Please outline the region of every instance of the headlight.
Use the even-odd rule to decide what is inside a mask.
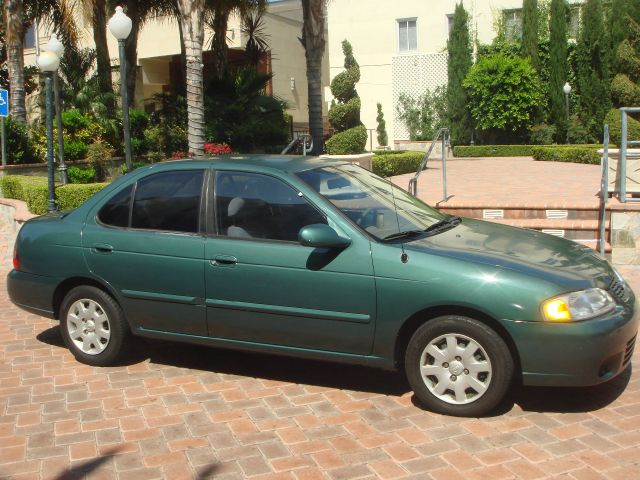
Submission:
[[[542,308],[545,319],[551,321],[577,321],[584,320],[598,316],[613,310],[616,304],[609,293],[599,288],[590,289],[571,293],[550,299],[544,302]]]

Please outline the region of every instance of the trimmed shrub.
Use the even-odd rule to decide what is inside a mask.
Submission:
[[[329,121],[333,128],[339,131],[343,131],[349,128],[349,126],[356,124],[359,120],[361,101],[359,97],[353,97],[345,103],[337,103],[333,105],[329,111]]]
[[[325,143],[327,153],[331,155],[339,155],[361,153],[364,151],[368,137],[367,129],[362,125],[360,125],[345,131],[336,133],[330,138]]]
[[[69,161],[74,161],[78,160],[85,159],[87,155],[88,147],[85,143],[79,140],[69,140],[65,142],[64,149],[65,159]]]
[[[408,173],[415,173],[423,159],[425,154],[421,152],[404,152],[399,154],[388,154],[390,153],[376,154],[372,160],[372,172],[380,176],[386,177]]]
[[[533,148],[533,156],[535,160],[542,161],[550,161],[591,164],[599,165],[601,160],[598,150],[601,146],[542,146]]]
[[[26,202],[28,210],[32,213],[37,215],[41,215],[47,213],[48,201],[48,190],[47,179],[43,177],[16,176],[0,176],[0,187],[5,197],[20,200]],[[60,210],[67,210],[76,208],[93,195],[107,185],[105,182],[98,184],[72,184],[56,187],[56,194],[57,205]]]
[[[390,150],[380,149],[371,150],[374,155],[396,155],[400,154],[405,153],[408,151],[406,150]]]
[[[553,143],[556,134],[556,130],[555,126],[542,123],[537,125],[533,126],[530,131],[530,139],[531,144],[536,145],[549,145]]]
[[[533,150],[539,146],[533,145],[482,145],[478,146],[455,146],[453,149],[454,156],[462,158],[477,157],[498,157],[521,156],[533,156]],[[543,145],[541,146],[551,147],[559,149],[578,148],[586,147],[595,150],[602,147],[598,144],[582,144],[578,145]]]
[[[67,167],[67,175],[70,183],[75,184],[83,184],[94,183],[96,180],[96,170],[90,167],[85,169],[73,166]]]

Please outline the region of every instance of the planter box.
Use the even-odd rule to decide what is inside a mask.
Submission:
[[[626,172],[626,192],[633,194],[640,194],[640,149],[627,149]],[[620,157],[620,153],[619,149],[609,149],[608,193],[620,193],[621,179],[618,167]],[[597,151],[602,155],[604,150]]]
[[[369,152],[369,153],[358,154],[340,155],[322,155],[321,158],[326,158],[336,160],[345,161],[357,164],[366,169],[370,171],[372,170],[372,159],[374,154]]]

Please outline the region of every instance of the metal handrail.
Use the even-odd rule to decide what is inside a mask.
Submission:
[[[302,133],[297,136],[282,150],[281,154],[283,155],[288,154],[291,149],[298,143],[302,140],[303,155],[307,155],[307,152],[313,151],[313,138],[307,133]],[[310,139],[309,144],[307,147],[307,139]]]
[[[438,131],[414,176],[410,179],[408,187],[408,192],[414,196],[417,196],[417,183],[420,175],[426,166],[429,158],[439,138],[441,137],[442,147],[442,155],[443,187],[443,201],[447,199],[446,161],[447,159],[447,150],[449,143],[449,132],[448,128],[440,128]]]
[[[601,186],[600,191],[599,214],[599,242],[598,240],[599,251],[601,255],[605,255],[605,245],[606,241],[605,237],[606,233],[606,205],[608,197],[608,186],[609,136],[609,125],[605,123],[604,130],[603,148],[602,167]]]
[[[621,142],[619,153],[620,153],[618,166],[620,182],[619,200],[622,203],[635,201],[636,202],[640,200],[636,199],[631,200],[626,198],[627,177],[626,173],[627,169],[627,158],[637,158],[639,154],[627,152],[628,145],[635,145],[640,143],[640,140],[628,140],[628,113],[640,113],[640,107],[620,107],[621,115]]]

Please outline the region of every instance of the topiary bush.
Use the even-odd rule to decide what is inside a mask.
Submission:
[[[329,113],[329,124],[338,132],[326,141],[325,145],[327,153],[334,155],[352,154],[363,153],[368,136],[366,129],[360,122],[360,114],[361,102],[354,87],[360,78],[360,71],[359,66],[353,54],[352,45],[345,39],[342,43],[342,47],[345,58],[344,64],[345,70],[334,77],[330,86],[334,98]]]
[[[405,152],[398,154],[388,154],[390,153],[376,154],[372,160],[372,172],[382,177],[386,177],[408,173],[415,173],[423,160],[425,154],[421,152]]]
[[[376,127],[378,146],[388,146],[388,135],[386,129],[386,123],[385,121],[381,103],[377,103],[377,117],[376,115],[377,129]]]
[[[601,156],[597,151],[602,146],[542,146],[533,148],[533,156],[535,160],[544,161],[566,162],[599,165],[601,160]]]

